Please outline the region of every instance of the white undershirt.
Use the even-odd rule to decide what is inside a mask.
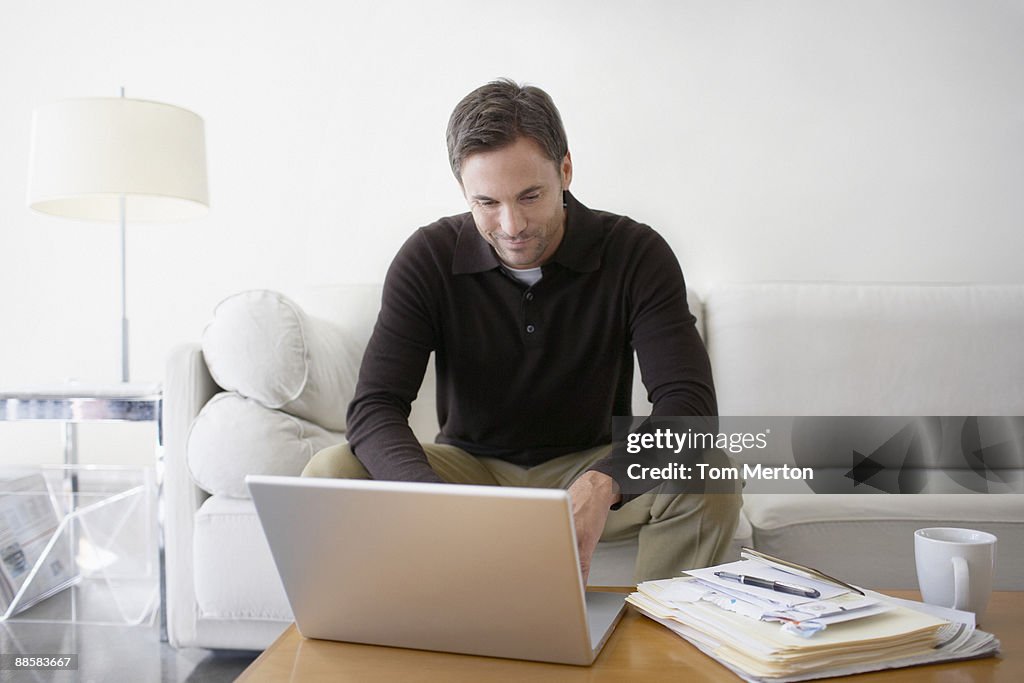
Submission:
[[[542,271],[541,267],[537,267],[526,269],[517,269],[505,268],[506,272],[519,281],[530,287],[534,285],[542,279]]]

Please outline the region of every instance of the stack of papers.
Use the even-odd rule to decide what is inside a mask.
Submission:
[[[949,660],[990,656],[998,651],[999,641],[992,635],[975,629],[973,615],[901,600],[856,588],[803,567],[796,571],[782,570],[787,564],[766,556],[744,553],[750,559],[686,573],[684,577],[642,583],[627,600],[642,613],[674,631],[747,681],[798,681]],[[784,587],[800,588],[805,594],[799,595],[747,584],[752,578],[754,583],[781,582]],[[717,575],[748,577],[744,581]]]

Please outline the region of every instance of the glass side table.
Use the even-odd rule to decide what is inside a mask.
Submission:
[[[155,383],[117,383],[91,384],[72,382],[66,384],[0,388],[0,421],[47,421],[60,423],[63,429],[62,438],[64,466],[68,466],[70,490],[73,496],[78,488],[76,467],[79,463],[77,425],[84,422],[154,422],[157,428],[157,441],[155,451],[155,467],[157,494],[159,571],[160,592],[158,605],[161,639],[166,642],[166,588],[162,485],[163,477],[162,385]]]

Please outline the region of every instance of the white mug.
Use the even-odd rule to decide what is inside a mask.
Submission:
[[[926,528],[915,531],[915,559],[919,586],[924,602],[944,607],[975,612],[976,621],[980,623],[991,594],[994,569],[996,536],[987,532],[958,528]]]

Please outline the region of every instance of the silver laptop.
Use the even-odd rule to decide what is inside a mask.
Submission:
[[[569,495],[564,490],[247,475],[246,479],[300,633],[305,637],[429,650],[584,665],[591,665],[624,611],[624,593],[584,592],[579,569]]]

